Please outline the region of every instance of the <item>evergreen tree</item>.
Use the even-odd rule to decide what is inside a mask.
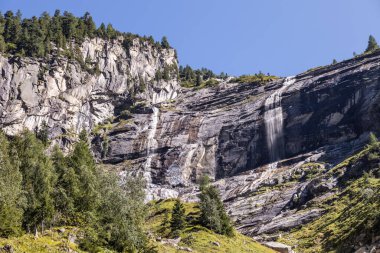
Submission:
[[[161,46],[165,49],[169,49],[170,47],[170,45],[168,41],[166,36],[163,36],[161,42]]]
[[[62,17],[61,16],[62,24],[62,29],[63,33],[67,40],[68,41],[70,41],[75,38],[77,34],[76,35],[77,30],[76,30],[78,19],[75,17],[74,17],[72,13],[65,11]]]
[[[176,199],[175,203],[172,210],[172,214],[170,223],[170,227],[173,235],[179,235],[180,231],[184,229],[185,227],[185,210],[183,205],[179,199]]]
[[[36,138],[34,134],[28,131],[24,131],[20,136],[16,137],[14,142],[12,144],[17,151],[20,164],[20,169],[23,179],[22,181],[23,189],[26,195],[26,206],[23,219],[23,223],[27,231],[33,231],[39,228],[44,229],[45,225],[51,224],[51,221],[54,213],[53,192],[53,188],[55,184],[55,179],[51,160],[44,154],[44,144]]]
[[[96,26],[89,12],[86,12],[82,19],[83,19],[86,26],[86,33],[88,37],[93,38],[95,35],[96,30]]]
[[[97,36],[99,36],[101,38],[106,38],[107,32],[106,33],[106,28],[104,23],[101,23],[101,24],[97,30]]]
[[[17,234],[21,231],[23,209],[22,208],[22,176],[19,170],[19,166],[17,156],[17,154],[9,154],[10,150],[8,141],[5,135],[0,130],[0,237],[6,237]]]
[[[369,37],[367,49],[366,48],[365,52],[370,52],[379,48],[378,44],[377,43],[375,38],[371,35]]]
[[[200,73],[197,73],[196,76],[196,86],[200,86],[202,82],[202,79]]]
[[[108,39],[115,39],[117,35],[116,31],[111,24],[108,24],[106,30],[106,34]]]
[[[6,46],[3,34],[4,34],[5,26],[5,20],[3,16],[0,11],[0,52],[5,52],[6,50]]]
[[[5,42],[10,44],[9,46],[14,49],[18,42],[21,34],[21,15],[20,11],[15,17],[12,11],[7,11],[5,14],[5,26],[4,35]]]
[[[224,208],[223,203],[221,200],[219,192],[216,187],[209,185],[209,181],[208,177],[204,177],[201,181],[200,187],[201,193],[199,197],[200,199],[200,212],[201,210],[200,219],[200,223],[204,226],[208,228],[217,233],[225,235],[232,236],[233,234],[233,229],[229,218]]]
[[[334,65],[338,63],[336,59],[333,59],[332,65],[333,64]]]

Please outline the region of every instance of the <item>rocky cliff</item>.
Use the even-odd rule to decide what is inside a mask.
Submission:
[[[323,209],[317,207],[307,208],[308,204],[331,192],[339,181],[332,177],[319,177],[364,146],[370,132],[380,132],[380,91],[380,51],[364,55],[336,64],[311,70],[296,76],[274,80],[264,85],[254,83],[248,84],[230,83],[226,81],[215,87],[200,89],[180,88],[177,79],[177,60],[173,49],[157,49],[136,39],[129,48],[123,47],[122,41],[108,42],[100,39],[86,40],[79,48],[83,62],[56,56],[46,59],[21,58],[4,55],[0,57],[0,125],[7,134],[17,134],[25,127],[30,129],[41,128],[44,121],[49,127],[49,136],[54,142],[68,147],[82,128],[91,132],[94,153],[98,160],[119,171],[121,176],[128,174],[142,174],[149,181],[149,198],[181,197],[188,200],[194,200],[197,189],[194,183],[204,174],[211,176],[221,191],[229,212],[242,232],[256,237],[267,238],[316,219],[323,214]]]
[[[25,58],[4,55],[0,56],[1,75],[0,80],[0,123],[6,134],[15,135],[25,127],[31,130],[41,128],[43,121],[49,126],[50,138],[61,142],[68,141],[83,129],[90,130],[117,114],[133,100],[142,99],[148,103],[158,103],[176,97],[178,88],[177,75],[177,61],[174,49],[158,49],[147,42],[141,42],[137,37],[127,48],[121,39],[110,41],[97,38],[91,40],[87,39],[81,46],[74,45],[76,56],[70,58],[63,56],[52,55],[45,59]],[[163,73],[164,69],[168,71],[166,80],[156,78],[158,73]]]

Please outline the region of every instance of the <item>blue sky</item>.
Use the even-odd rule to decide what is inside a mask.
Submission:
[[[90,12],[98,25],[102,22],[112,23],[114,27],[121,31],[137,33],[143,35],[153,35],[156,40],[160,40],[163,35],[167,36],[172,46],[176,48],[182,65],[188,64],[194,67],[207,67],[218,73],[222,71],[235,75],[254,73],[259,71],[284,76],[293,75],[313,67],[331,63],[334,58],[340,60],[351,58],[354,51],[360,53],[365,49],[369,34],[373,34],[380,42],[380,0],[188,0],[34,0],[0,0],[0,9],[3,13],[7,10],[21,10],[24,17],[38,16],[45,10],[51,13],[56,9],[66,10],[80,16],[86,11]]]

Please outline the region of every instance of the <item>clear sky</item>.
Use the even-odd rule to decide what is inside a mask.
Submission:
[[[137,33],[141,35],[153,35],[156,40],[160,40],[163,35],[167,36],[171,45],[176,48],[182,65],[188,64],[196,68],[204,66],[218,73],[222,71],[235,75],[254,73],[259,71],[284,76],[293,75],[316,66],[330,64],[334,58],[340,60],[351,58],[354,51],[359,53],[365,50],[369,34],[373,34],[380,42],[380,0],[107,0],[0,0],[0,9],[3,13],[7,10],[21,10],[24,17],[38,16],[45,10],[53,14],[55,9],[67,10],[80,17],[88,10],[98,25],[102,22],[112,23],[114,27],[121,31]]]

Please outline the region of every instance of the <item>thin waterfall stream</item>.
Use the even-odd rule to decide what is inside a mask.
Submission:
[[[271,162],[271,166],[277,167],[277,161],[283,157],[284,148],[283,125],[283,112],[281,104],[281,100],[282,94],[288,86],[293,84],[295,81],[295,77],[287,77],[284,81],[282,87],[273,92],[265,101],[265,109],[264,118],[266,133],[266,140],[269,152],[269,161]]]
[[[146,179],[147,183],[151,183],[152,182],[151,173],[151,167],[152,159],[154,155],[153,151],[157,148],[157,141],[155,138],[158,123],[159,119],[159,109],[155,107],[152,107],[153,113],[151,117],[151,120],[150,125],[148,131],[146,151],[147,158],[144,167],[144,178]]]

